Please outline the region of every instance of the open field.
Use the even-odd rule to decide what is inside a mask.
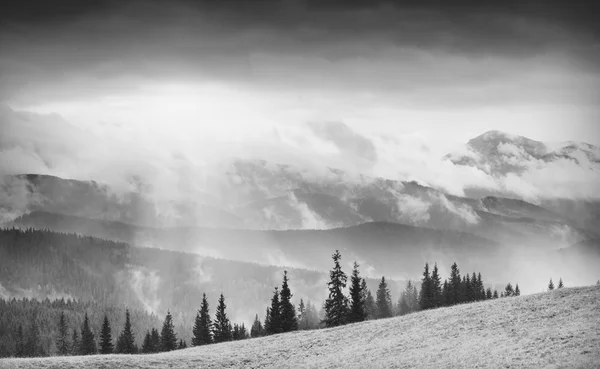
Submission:
[[[401,317],[367,322],[331,329],[299,332],[243,341],[234,342],[153,355],[125,356],[121,355],[31,359],[0,359],[0,367],[4,369],[29,368],[153,368],[525,368],[600,368],[600,287],[567,288],[547,293],[488,301],[423,312]]]

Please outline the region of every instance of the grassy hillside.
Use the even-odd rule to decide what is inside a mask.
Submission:
[[[600,286],[563,289],[547,293],[495,300],[423,312],[401,317],[355,324],[334,329],[301,332],[189,349],[170,353],[142,356],[105,356],[29,359],[7,359],[0,362],[3,368],[114,368],[118,367],[141,368],[343,368],[527,368],[533,367],[564,368],[597,368],[600,358]]]

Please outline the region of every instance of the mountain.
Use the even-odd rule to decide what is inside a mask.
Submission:
[[[310,368],[343,368],[390,367],[423,368],[507,367],[516,368],[545,367],[594,368],[600,360],[600,326],[600,311],[595,303],[600,299],[600,287],[567,288],[528,296],[512,297],[425,311],[394,318],[369,321],[330,329],[296,332],[254,339],[186,349],[167,353],[137,356],[116,355],[78,357],[57,357],[37,359],[7,359],[1,362],[8,369],[23,369],[43,367],[86,368],[126,367],[135,368],[195,368],[199,365],[208,368],[276,368],[287,367]]]

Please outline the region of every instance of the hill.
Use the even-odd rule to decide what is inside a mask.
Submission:
[[[366,368],[430,368],[434,367],[453,368],[526,368],[535,367],[596,368],[600,358],[600,310],[596,302],[600,300],[600,287],[568,288],[540,294],[494,300],[422,312],[400,317],[354,324],[333,329],[299,332],[146,356],[103,356],[32,359],[8,359],[2,361],[3,367],[10,369],[49,368],[109,368],[116,367],[143,368],[224,368]]]

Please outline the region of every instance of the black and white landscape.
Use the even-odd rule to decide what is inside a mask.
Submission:
[[[456,2],[264,0],[256,1],[99,1],[22,2],[0,6],[0,367],[5,368],[264,368],[437,368],[598,367],[600,360],[600,30],[593,4],[552,1]]]

